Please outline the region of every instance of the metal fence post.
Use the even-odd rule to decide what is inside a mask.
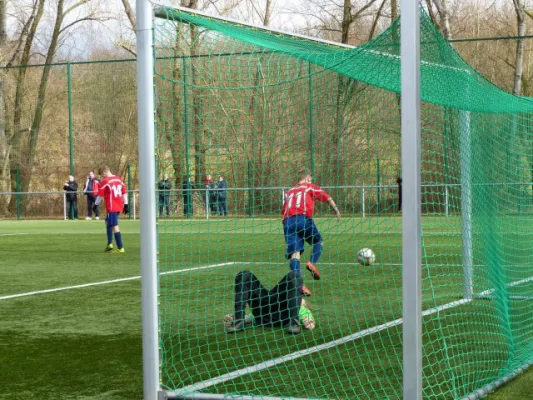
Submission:
[[[131,204],[132,202],[131,192],[132,188],[131,181],[131,168],[130,164],[128,164],[127,169],[127,174],[128,176],[127,180],[128,188],[127,186],[128,198],[128,203]],[[128,213],[128,219],[131,219],[131,213]]]
[[[445,216],[448,217],[449,215],[449,192],[448,185],[445,185]]]
[[[377,179],[376,177],[377,185],[377,208],[376,213],[377,211],[377,216],[380,216],[380,212],[381,212],[380,208],[381,194],[380,179],[381,181],[380,172],[380,162],[379,158],[377,158],[376,163],[376,173]]]
[[[206,218],[208,221],[209,217],[209,212],[210,208],[209,199],[209,190],[206,189],[205,192],[205,196],[206,214]]]
[[[248,209],[248,216],[252,218],[253,212],[253,201],[254,203],[253,195],[253,191],[251,185],[251,163],[252,162],[248,161]]]
[[[20,220],[21,216],[21,196],[20,167],[16,167],[16,188],[17,192],[16,199],[16,204],[17,220]]]
[[[309,104],[308,108],[309,138],[310,154],[311,164],[310,169],[311,167],[311,172],[314,176],[315,169],[314,156],[314,137],[313,114],[313,92],[312,71],[312,67],[310,61],[308,64],[308,70],[309,78],[308,82]]]
[[[136,220],[136,197],[134,193],[133,196],[133,219]]]
[[[67,70],[67,89],[68,111],[68,118],[69,140],[69,165],[70,175],[74,175],[74,169],[73,146],[73,121],[72,98],[72,93],[71,70],[71,65],[68,61],[66,66]]]
[[[362,189],[362,217],[364,218],[366,217],[365,206],[365,186],[363,186]]]

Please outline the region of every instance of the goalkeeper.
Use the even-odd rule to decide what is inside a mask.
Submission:
[[[233,333],[245,330],[246,326],[252,324],[263,325],[284,326],[289,334],[296,335],[301,333],[300,322],[308,329],[314,329],[315,325],[310,311],[306,308],[302,298],[302,278],[292,271],[287,274],[279,283],[270,290],[266,289],[255,275],[249,271],[241,271],[235,278],[235,314],[226,315],[224,320],[227,333]],[[245,316],[245,310],[247,303],[251,309],[252,315]]]

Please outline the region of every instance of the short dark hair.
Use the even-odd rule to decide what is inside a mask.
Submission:
[[[306,178],[307,176],[312,175],[311,171],[309,169],[305,168],[304,169],[300,169],[298,173],[299,179],[300,180],[302,180]]]

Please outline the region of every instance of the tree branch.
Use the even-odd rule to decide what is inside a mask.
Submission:
[[[86,21],[104,21],[112,19],[110,18],[106,18],[98,17],[100,18],[88,16],[77,20],[76,20],[73,22],[60,29],[59,33],[61,34],[62,33],[65,31],[78,23]]]
[[[129,0],[122,0],[122,4],[123,4],[126,15],[132,27],[133,31],[136,31],[136,20],[131,6],[129,2]]]
[[[380,17],[383,9],[387,0],[383,0],[377,12],[374,20],[372,24],[370,32],[368,38],[368,40],[372,40],[375,31]]]
[[[117,45],[131,54],[136,57],[137,55],[137,53],[129,46],[125,43],[125,42],[121,41],[117,43]]]
[[[360,9],[354,14],[352,16],[352,20],[354,20],[358,18],[363,12],[374,4],[377,0],[370,0],[369,2]]]
[[[80,0],[79,2],[66,9],[63,13],[63,18],[72,11],[77,8],[91,1],[92,0]]]

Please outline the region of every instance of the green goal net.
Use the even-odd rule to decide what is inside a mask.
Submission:
[[[158,190],[158,261],[160,286],[159,313],[162,388],[181,397],[227,395],[277,398],[396,399],[402,397],[402,287],[400,167],[400,20],[368,44],[354,49],[161,7],[156,12],[154,40],[157,156],[158,182],[168,173],[169,183]],[[533,228],[532,219],[533,143],[531,133],[533,101],[503,92],[474,71],[441,36],[425,14],[421,19],[422,124],[423,348],[424,399],[474,398],[499,379],[505,379],[533,360]],[[316,264],[322,279],[315,282],[304,266],[313,250],[306,244],[301,267],[305,286],[313,293],[305,300],[315,319],[315,330],[303,324],[301,335],[289,335],[283,327],[262,326],[248,317],[245,331],[226,334],[225,315],[234,313],[235,279],[241,271],[250,271],[270,290],[289,270],[280,211],[286,192],[298,182],[298,170],[309,168],[315,181],[334,198],[343,216],[339,223],[327,203],[316,206],[314,220],[324,239],[323,255]],[[358,263],[358,251],[370,247],[377,257],[371,266]]]

